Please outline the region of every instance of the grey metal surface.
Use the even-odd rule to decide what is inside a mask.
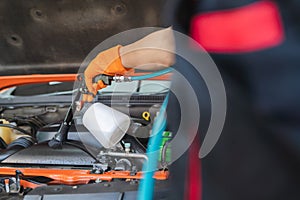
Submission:
[[[27,194],[24,198],[24,200],[42,200],[42,196],[38,195],[33,195],[27,196]]]

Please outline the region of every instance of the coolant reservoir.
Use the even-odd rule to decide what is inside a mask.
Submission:
[[[13,132],[11,128],[4,127],[0,127],[0,136],[5,142],[7,144],[11,143],[12,139]],[[5,124],[9,124],[9,122],[3,119],[0,119],[0,123]]]
[[[105,148],[112,148],[121,140],[128,129],[130,125],[130,117],[127,115],[116,110],[101,103],[95,103],[87,109],[83,116],[83,124]]]

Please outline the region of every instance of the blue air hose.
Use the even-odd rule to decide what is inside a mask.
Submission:
[[[168,102],[169,95],[167,95],[160,109],[160,111],[154,122],[152,130],[152,135],[148,143],[147,154],[148,160],[143,166],[143,179],[141,180],[138,192],[138,200],[152,200],[153,196],[155,180],[153,178],[154,172],[156,171],[159,154],[159,150],[162,140],[162,135],[165,129],[167,122],[165,116],[165,114]],[[119,81],[137,81],[144,80],[152,78],[166,74],[172,72],[173,69],[171,67],[152,73],[139,76],[125,77],[120,78],[119,76]]]
[[[138,76],[132,76],[131,79],[132,81],[136,81],[148,79],[163,75],[168,73],[172,72],[172,68],[170,67],[167,68],[162,70],[149,74]]]
[[[138,200],[149,200],[153,199],[153,196],[155,181],[153,178],[154,172],[155,172],[157,168],[157,164],[159,155],[159,151],[160,145],[162,141],[162,135],[165,129],[167,123],[165,115],[168,102],[169,95],[167,95],[160,109],[159,113],[154,122],[152,130],[152,135],[150,139],[148,144],[147,153],[148,161],[144,163],[143,169],[144,175],[143,173],[143,178],[140,183],[138,193]]]

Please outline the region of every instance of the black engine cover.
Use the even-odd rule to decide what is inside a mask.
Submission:
[[[31,165],[29,166],[36,165],[47,165],[70,166],[90,166],[96,161],[91,155],[80,148],[71,145],[65,144],[63,145],[62,149],[54,149],[49,147],[47,143],[41,143],[19,151],[6,159],[1,164],[10,164]]]

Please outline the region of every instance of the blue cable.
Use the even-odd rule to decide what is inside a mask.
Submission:
[[[149,74],[138,76],[132,76],[131,79],[132,81],[136,81],[148,79],[163,75],[168,73],[172,72],[173,69],[170,67],[167,68],[162,70]]]
[[[151,200],[153,197],[154,187],[155,181],[153,178],[154,173],[157,168],[158,159],[159,155],[159,150],[162,140],[162,136],[165,129],[167,123],[165,115],[168,102],[169,95],[167,95],[160,109],[160,111],[154,122],[152,130],[152,135],[148,143],[147,154],[148,160],[143,166],[143,178],[140,183],[138,193],[138,200]],[[132,81],[138,81],[152,78],[166,74],[172,72],[173,69],[170,67],[165,69],[149,74],[138,76],[134,76],[130,77]]]
[[[147,154],[148,160],[143,166],[143,178],[140,183],[138,193],[138,200],[152,200],[153,196],[155,181],[153,178],[154,172],[156,171],[159,154],[159,150],[162,140],[162,135],[166,127],[167,122],[166,119],[165,115],[168,102],[169,95],[167,95],[160,109],[159,113],[154,122],[152,130],[152,135],[149,141],[147,150]]]

